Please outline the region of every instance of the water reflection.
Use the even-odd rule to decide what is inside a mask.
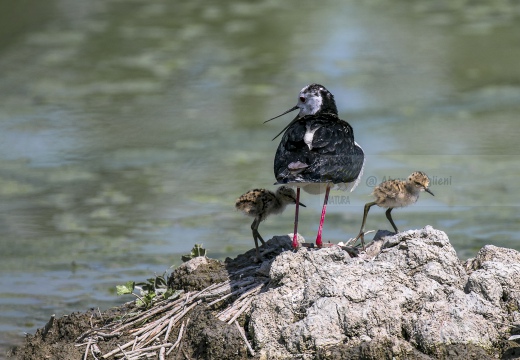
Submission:
[[[202,4],[196,1],[185,4],[113,1],[76,2],[64,0],[55,2],[50,19],[35,30],[29,27],[0,54],[0,243],[0,314],[0,331],[8,336],[40,327],[53,312],[59,315],[93,306],[107,307],[124,301],[113,294],[114,285],[164,272],[196,243],[204,243],[212,257],[233,256],[252,247],[248,220],[232,208],[236,197],[252,187],[270,187],[273,182],[272,161],[278,142],[269,141],[291,118],[283,118],[265,125],[261,122],[294,104],[298,90],[310,82],[321,82],[336,95],[341,117],[351,122],[368,158],[363,182],[353,194],[332,194],[348,197],[348,203],[329,207],[324,236],[332,241],[343,241],[359,228],[363,206],[372,190],[367,178],[402,177],[417,169],[451,182],[431,186],[437,196],[400,211],[395,220],[399,228],[415,228],[430,224],[446,231],[462,258],[471,256],[487,242],[520,249],[516,213],[519,201],[516,180],[519,161],[517,114],[519,109],[520,91],[516,84],[518,55],[509,45],[518,39],[520,25],[513,20],[483,33],[471,31],[470,22],[455,23],[456,8],[440,15],[392,1],[391,11],[383,4],[364,5],[336,1],[319,9],[309,2],[274,2]],[[305,195],[308,208],[301,211],[301,232],[310,239],[315,235],[322,198]],[[269,219],[265,225],[266,236],[291,232],[292,216],[288,210],[282,216]],[[386,226],[385,213],[373,211],[368,227]],[[491,43],[497,59],[481,49]]]

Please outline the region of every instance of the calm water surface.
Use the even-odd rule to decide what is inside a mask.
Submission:
[[[326,6],[297,1],[222,2],[218,4],[196,1],[180,4],[139,0],[48,1],[44,8],[31,0],[3,12],[0,31],[0,289],[0,347],[20,342],[24,332],[32,333],[54,313],[58,316],[92,307],[104,309],[131,300],[115,296],[115,285],[131,280],[139,281],[176,265],[195,243],[203,243],[211,257],[222,259],[249,250],[253,245],[249,227],[251,220],[234,211],[234,199],[252,187],[273,187],[272,160],[279,141],[270,141],[292,117],[288,116],[266,124],[261,123],[294,105],[301,87],[319,81],[335,94],[341,117],[350,122],[368,158],[362,183],[354,193],[333,193],[323,236],[334,243],[356,235],[372,186],[388,178],[404,178],[417,169],[430,174],[435,197],[424,194],[416,206],[395,211],[394,218],[401,229],[420,228],[427,224],[446,231],[462,259],[474,256],[480,247],[488,243],[520,249],[520,226],[518,222],[520,152],[518,119],[520,112],[520,21],[510,9],[458,8],[427,1],[392,1],[362,5],[357,2],[329,1]],[[322,197],[304,194],[302,200],[309,206],[301,212],[300,232],[311,241],[316,234]],[[293,213],[289,210],[281,216],[270,219],[260,227],[264,237],[292,232]],[[389,227],[381,209],[373,209],[366,227],[375,229]]]

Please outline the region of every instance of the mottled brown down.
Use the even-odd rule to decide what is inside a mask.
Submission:
[[[241,211],[247,215],[255,218],[251,226],[253,236],[256,248],[256,256],[258,260],[260,259],[258,239],[265,245],[265,242],[258,231],[259,223],[267,218],[270,214],[277,214],[283,212],[287,204],[294,204],[296,201],[296,195],[294,189],[284,186],[282,186],[277,189],[276,193],[266,189],[253,189],[240,196],[236,201],[235,205],[236,209]],[[306,206],[300,203],[301,206]]]
[[[425,191],[429,193],[433,196],[434,195],[429,189],[429,178],[424,172],[416,171],[410,175],[406,181],[396,179],[386,181],[375,187],[372,194],[376,200],[365,204],[363,219],[360,232],[356,238],[356,240],[360,238],[363,249],[365,248],[364,239],[364,231],[366,220],[370,207],[374,205],[388,209],[386,212],[386,216],[394,229],[395,233],[399,232],[391,216],[391,211],[397,207],[404,207],[413,204],[418,200],[420,192]]]

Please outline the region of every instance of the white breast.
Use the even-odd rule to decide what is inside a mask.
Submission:
[[[309,150],[312,150],[312,143],[314,135],[314,134],[321,126],[316,127],[315,129],[311,130],[311,125],[309,124],[307,124],[307,130],[304,136],[304,139],[303,139],[305,143],[309,148]]]

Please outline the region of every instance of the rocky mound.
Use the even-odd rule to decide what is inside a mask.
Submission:
[[[137,316],[135,306],[127,305],[115,313],[132,313],[134,317],[114,316],[114,310],[100,318],[94,313],[83,314],[88,321],[77,321],[78,328],[66,332],[67,336],[59,337],[77,316],[58,319],[48,331],[39,330],[35,336],[28,336],[25,345],[13,351],[12,356],[21,359],[44,358],[66,358],[63,351],[67,349],[69,358],[78,358],[86,353],[91,358],[88,346],[95,344],[98,358],[120,358],[125,350],[133,358],[186,359],[243,359],[248,358],[279,359],[453,359],[520,358],[520,348],[516,342],[507,339],[517,339],[520,332],[520,252],[488,245],[481,249],[476,258],[461,263],[444,232],[428,227],[421,230],[412,230],[377,240],[364,252],[355,257],[338,246],[316,250],[301,248],[297,252],[289,251],[291,244],[289,236],[274,237],[262,248],[264,261],[258,264],[253,262],[254,250],[224,263],[204,258],[196,258],[182,265],[172,273],[168,281],[170,287],[185,291],[180,295],[157,303],[155,307]],[[136,333],[144,347],[139,349]]]
[[[352,258],[339,248],[283,253],[272,262],[270,271],[271,287],[252,302],[250,329],[255,345],[269,358],[289,358],[297,354],[310,359],[319,353],[326,357],[328,348],[335,357],[346,358],[353,352],[367,358],[412,358],[421,357],[446,358],[458,353],[475,354],[476,358],[484,358],[499,354],[515,323],[520,323],[520,252],[488,245],[480,251],[476,259],[469,260],[471,275],[459,260],[445,233],[427,226],[421,230],[409,231],[381,240],[382,250],[373,257],[363,256]]]

